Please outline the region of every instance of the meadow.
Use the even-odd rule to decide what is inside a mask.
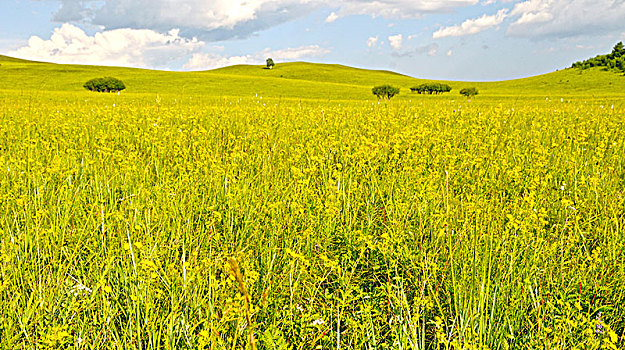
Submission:
[[[625,78],[609,72],[568,70],[515,82],[475,83],[481,93],[470,102],[458,95],[458,81],[450,95],[420,96],[404,91],[390,103],[373,100],[368,80],[397,79],[403,88],[419,80],[383,72],[362,72],[341,83],[295,70],[290,77],[267,77],[251,83],[249,67],[232,67],[229,72],[174,73],[14,62],[2,61],[0,108],[0,348],[135,349],[615,349],[624,347],[625,317],[625,132]],[[131,83],[121,95],[90,93],[74,85],[106,70]],[[84,69],[83,73],[48,75],[33,72]],[[287,74],[277,69],[257,74]]]

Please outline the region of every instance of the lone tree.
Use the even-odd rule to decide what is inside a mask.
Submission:
[[[400,89],[389,85],[380,85],[382,86],[377,86],[373,88],[372,89],[372,93],[380,99],[387,99],[389,100],[394,96],[400,93]]]
[[[268,58],[266,61],[267,68],[270,69],[274,69],[272,68],[276,65],[275,64],[272,58]]]
[[[474,96],[477,95],[478,95],[479,92],[478,92],[477,88],[473,87],[469,88],[464,88],[460,90],[460,94],[465,96],[469,99]]]
[[[92,79],[86,82],[83,86],[87,90],[99,92],[117,92],[125,89],[126,88],[123,82],[117,78],[109,77],[105,77],[103,78],[98,78]]]

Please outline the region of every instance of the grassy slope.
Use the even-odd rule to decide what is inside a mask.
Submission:
[[[294,62],[292,63],[283,63],[270,70],[261,66],[247,65],[238,65],[221,68],[208,72],[220,74],[251,76],[258,76],[296,80],[354,85],[367,86],[383,81],[390,84],[403,85],[413,83],[417,79],[390,71],[361,69],[335,64],[318,64],[303,62]]]
[[[169,72],[129,68],[76,65],[64,65],[34,62],[0,56],[0,81],[3,89],[19,90],[68,91],[83,91],[82,84],[90,78],[102,76],[114,76],[123,80],[127,86],[126,93],[200,94],[214,96],[253,96],[257,94],[268,97],[358,100],[371,99],[371,86],[388,83],[403,88],[400,99],[411,99],[417,96],[409,92],[410,87],[427,81],[387,71],[366,70],[331,64],[316,64],[299,62],[279,64],[271,71],[260,66],[242,65],[201,72]],[[458,92],[462,87],[473,86],[479,87],[481,96],[498,96],[505,97],[585,95],[620,96],[625,90],[625,77],[598,69],[585,70],[567,69],[561,71],[528,78],[498,82],[461,82],[445,81],[454,88],[449,97],[459,97]]]

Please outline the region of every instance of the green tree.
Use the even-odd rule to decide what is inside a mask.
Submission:
[[[472,88],[464,88],[460,90],[460,94],[465,96],[469,99],[476,95],[478,95],[479,91],[474,87],[470,87]]]
[[[447,85],[448,84],[434,83],[427,83],[414,87],[412,87],[411,90],[412,92],[416,92],[419,94],[426,94],[424,93],[433,94],[439,94],[451,91],[452,90],[451,86]]]
[[[377,86],[373,88],[372,89],[372,93],[380,99],[387,99],[389,100],[400,92],[400,89],[392,86],[390,85],[380,85],[382,86]]]
[[[266,61],[267,68],[270,69],[274,69],[272,68],[276,65],[275,64],[272,58],[268,58]]]
[[[616,44],[613,49],[612,54],[615,57],[620,57],[624,55],[625,53],[625,45],[622,43],[624,42],[620,42]]]
[[[116,78],[110,77],[105,77],[99,78],[92,79],[86,82],[83,86],[87,90],[99,92],[117,92],[125,89],[126,87],[124,83],[120,80]]]

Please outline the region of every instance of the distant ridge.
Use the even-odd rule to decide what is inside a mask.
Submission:
[[[625,78],[618,74],[598,68],[591,68],[586,70],[568,69],[526,78],[495,82],[468,82],[420,79],[387,70],[371,70],[340,65],[302,62],[276,63],[274,69],[267,69],[262,65],[236,65],[207,71],[187,72],[175,72],[133,68],[36,62],[0,55],[0,89],[26,91],[31,90],[84,92],[83,85],[86,81],[96,77],[111,76],[122,79],[128,88],[122,94],[182,94],[243,97],[261,96],[283,98],[336,100],[375,100],[370,88],[377,85],[388,84],[401,88],[401,92],[395,99],[431,98],[410,93],[410,88],[425,82],[444,82],[452,87],[452,92],[434,98],[464,98],[458,93],[461,88],[476,87],[481,91],[478,99],[494,96],[508,96],[516,98],[526,96],[565,96],[570,95],[625,96]]]
[[[386,70],[375,70],[356,68],[338,64],[325,64],[302,62],[289,62],[276,65],[273,69],[270,70],[258,65],[237,65],[220,68],[208,71],[213,73],[246,76],[259,76],[300,80],[323,82],[330,82],[344,84],[367,85],[376,84],[382,81],[390,79],[398,84],[409,79],[417,79],[412,77],[395,72]]]
[[[0,55],[0,62],[7,62],[26,63],[42,63],[40,62],[27,60],[23,59],[15,58],[8,56]]]

